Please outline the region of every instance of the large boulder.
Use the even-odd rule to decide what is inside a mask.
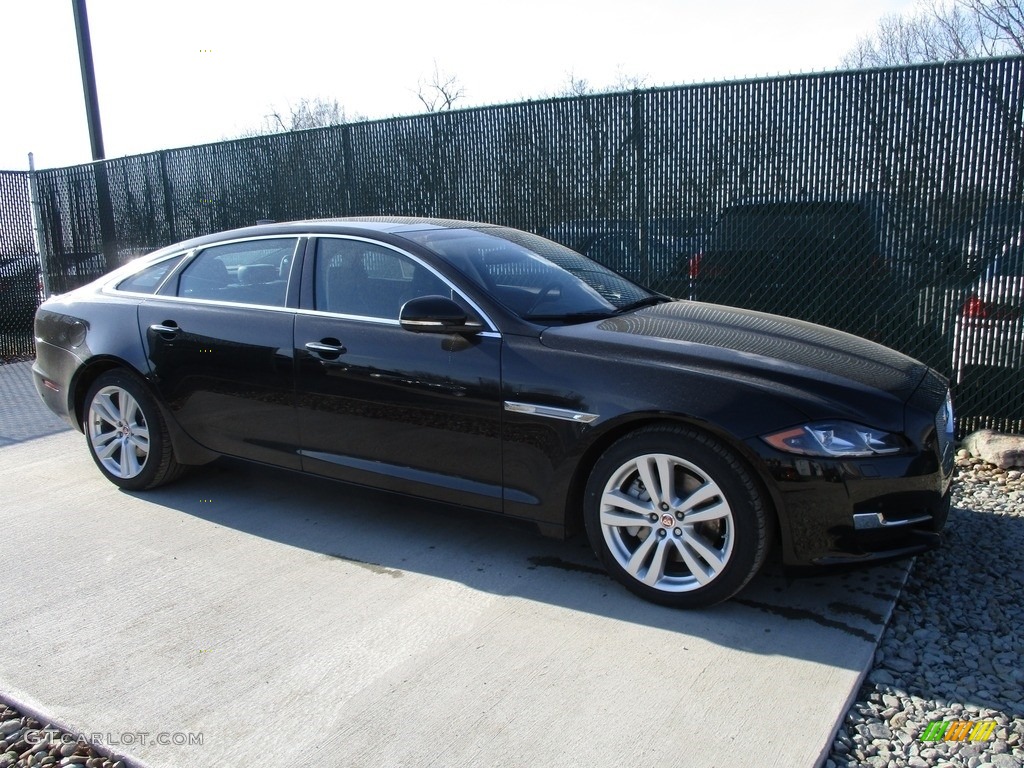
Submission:
[[[961,447],[966,450],[973,456],[981,459],[1004,470],[1016,467],[1024,467],[1024,436],[999,433],[992,430],[981,430],[970,434],[961,442]]]

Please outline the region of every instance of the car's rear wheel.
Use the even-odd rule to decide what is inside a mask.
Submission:
[[[590,543],[611,575],[633,592],[653,602],[676,607],[705,607],[727,599],[744,587],[763,565],[768,547],[769,532],[765,500],[749,469],[731,450],[709,436],[680,427],[668,426],[642,429],[616,441],[597,461],[587,484],[584,502],[584,519]]]
[[[99,469],[110,481],[127,490],[144,490],[170,482],[180,474],[181,466],[176,462],[163,416],[153,397],[137,378],[122,371],[110,371],[99,376],[87,392],[84,428],[90,452]]]

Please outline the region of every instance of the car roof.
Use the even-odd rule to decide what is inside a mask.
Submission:
[[[475,229],[492,228],[498,225],[467,221],[436,218],[388,216],[363,216],[262,223],[248,227],[219,232],[195,238],[176,244],[176,248],[189,248],[236,238],[280,235],[381,233],[394,234],[432,229]]]
[[[324,234],[345,234],[350,235],[395,234],[433,229],[493,229],[502,227],[494,224],[450,219],[422,217],[382,216],[360,216],[259,223],[253,226],[215,232],[170,244],[133,259],[107,275],[117,276],[130,273],[173,254],[200,247],[251,237],[294,236]]]

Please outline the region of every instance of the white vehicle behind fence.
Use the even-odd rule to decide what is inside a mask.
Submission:
[[[993,368],[1022,371],[1024,361],[1024,231],[1005,244],[1001,254],[993,259],[967,294],[955,323],[952,364],[954,380],[959,384],[963,382],[971,370],[977,368]]]

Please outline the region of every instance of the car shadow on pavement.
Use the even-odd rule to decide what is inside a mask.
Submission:
[[[497,516],[274,469],[222,459],[211,465],[194,469],[180,481],[168,487],[133,496],[263,539],[316,553],[347,568],[357,567],[394,580],[396,590],[402,574],[412,573],[458,582],[473,590],[516,597],[690,635],[758,654],[791,656],[861,671],[880,636],[907,571],[907,562],[793,579],[773,561],[733,600],[706,610],[686,611],[652,605],[632,595],[605,574],[582,534],[565,541],[544,538],[532,528]]]

